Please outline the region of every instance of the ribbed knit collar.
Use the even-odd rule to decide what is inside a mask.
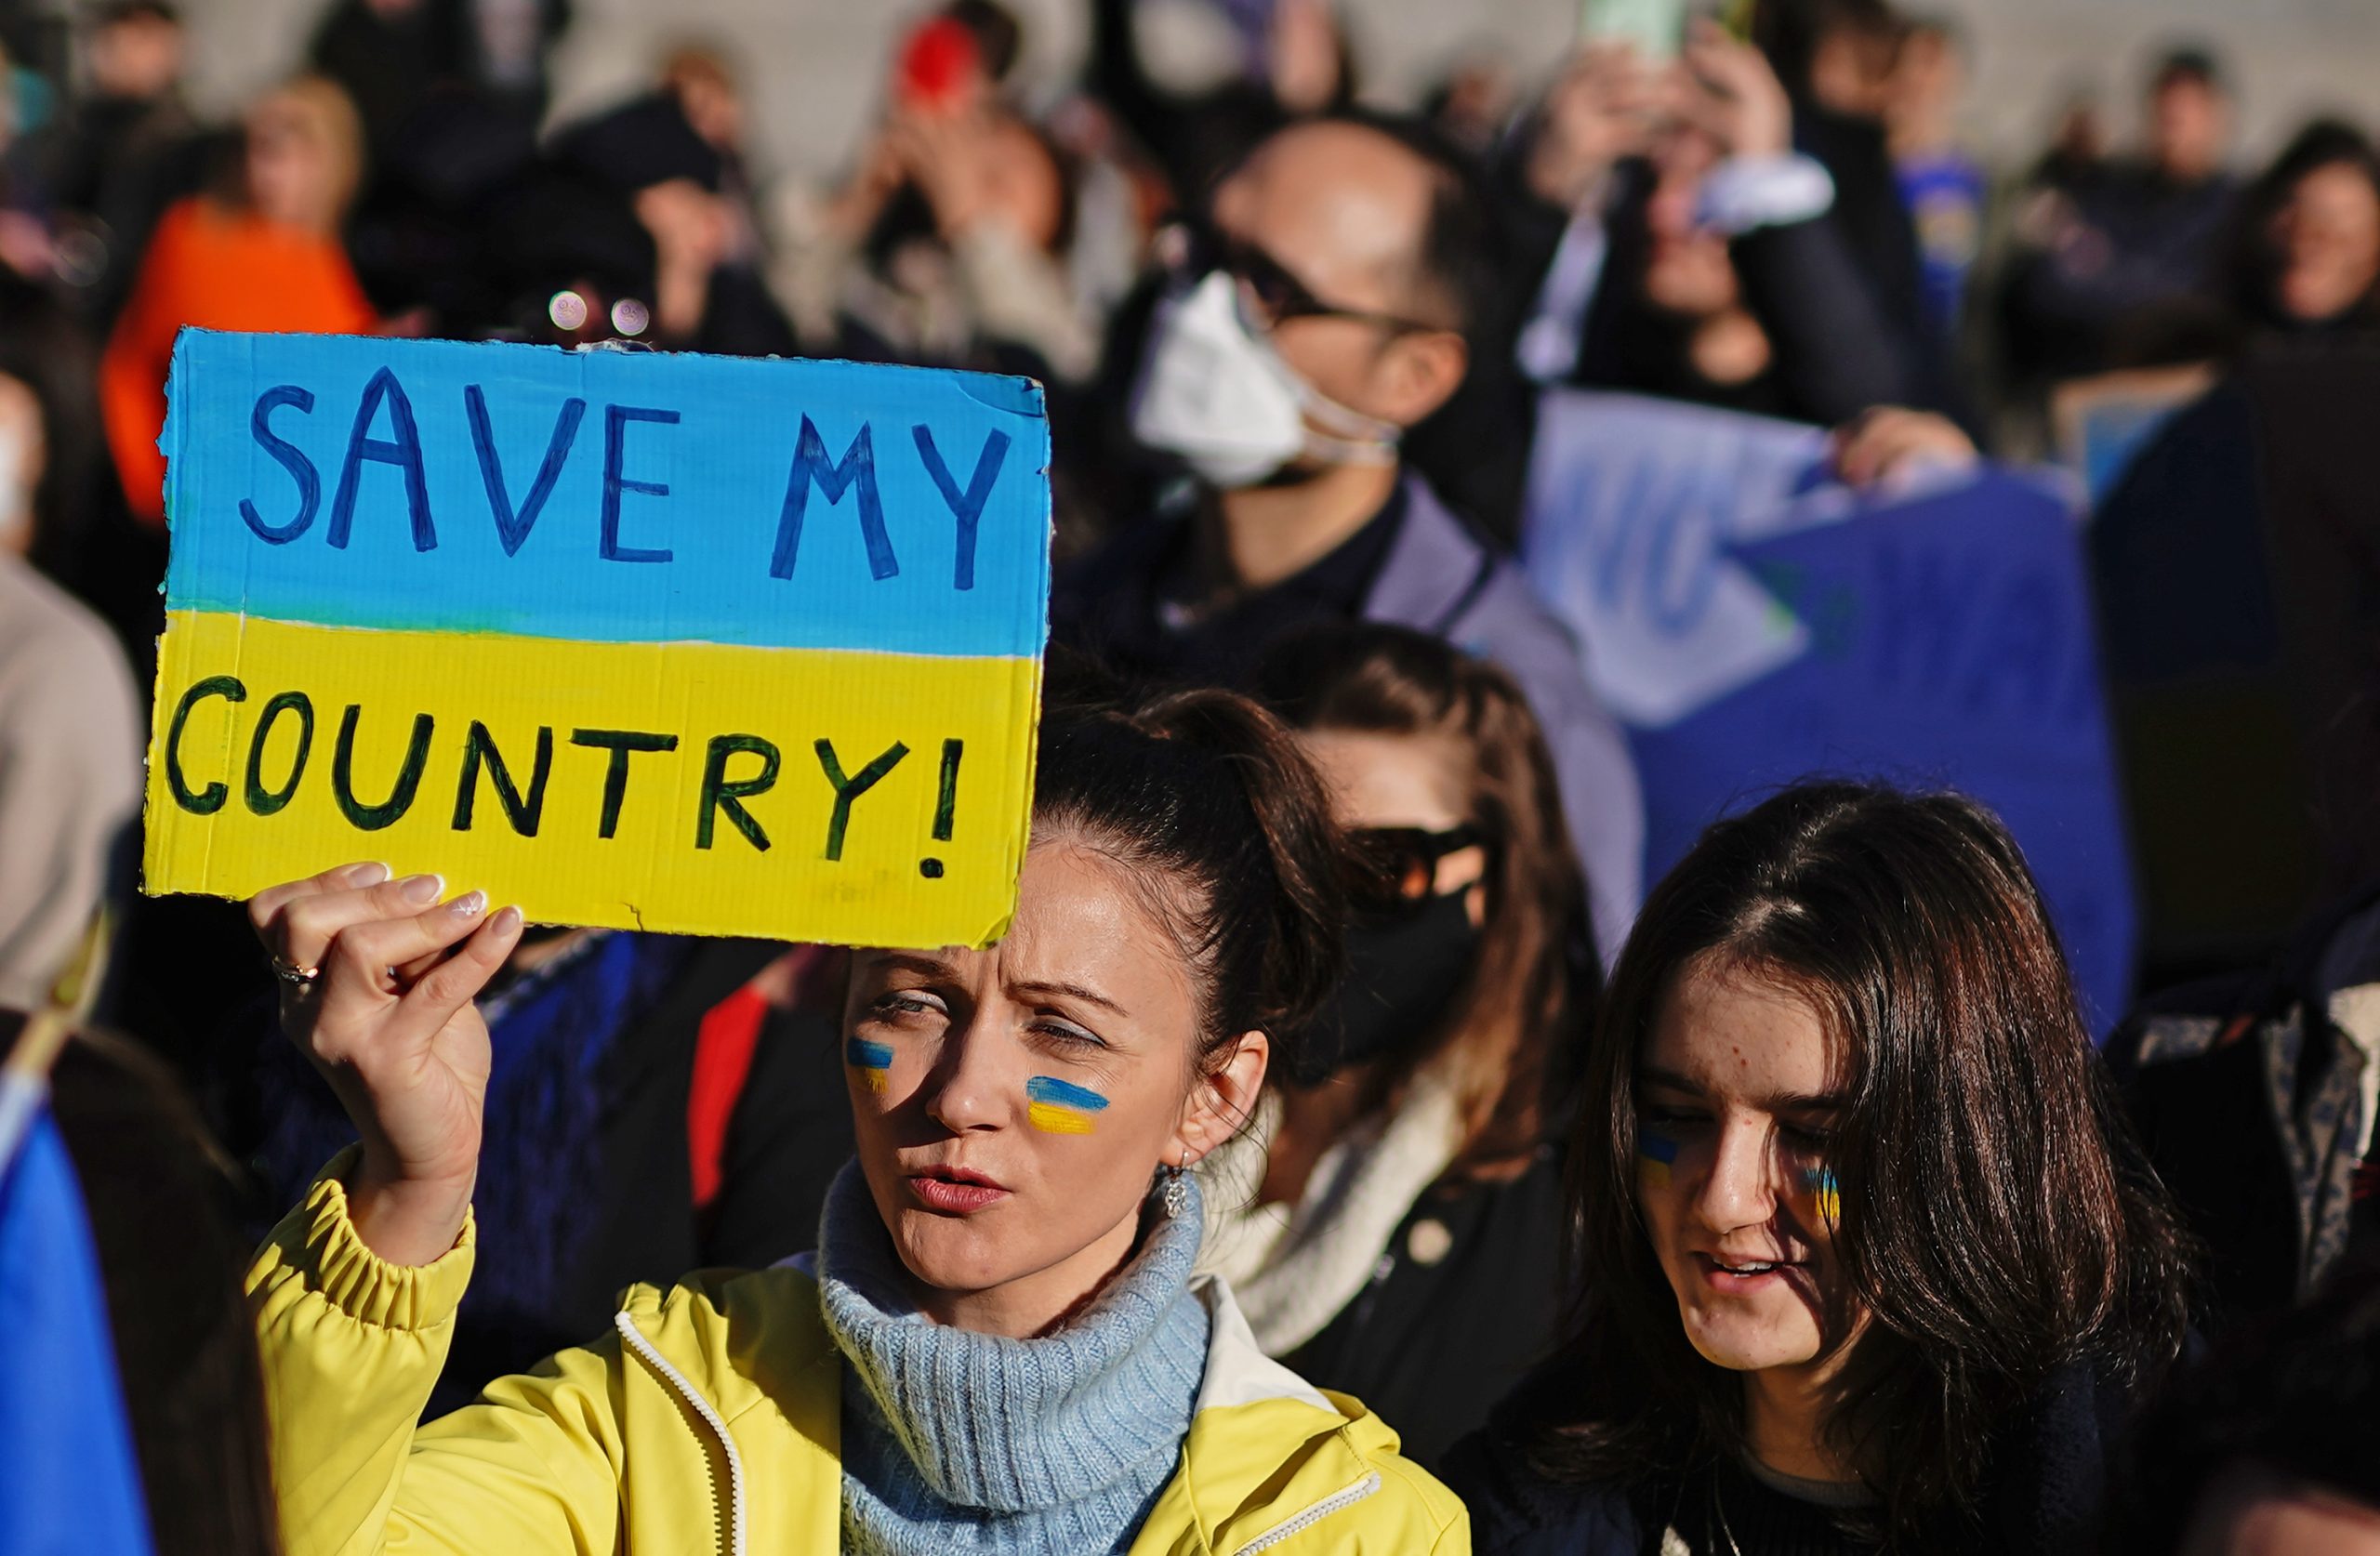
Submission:
[[[862,1485],[892,1513],[932,1520],[1051,1512],[1078,1503],[1091,1532],[1120,1507],[1126,1532],[1173,1471],[1203,1376],[1209,1327],[1205,1305],[1188,1287],[1200,1240],[1201,1216],[1195,1178],[1182,1216],[1155,1214],[1139,1252],[1084,1311],[1055,1334],[1028,1340],[970,1333],[931,1322],[904,1297],[895,1252],[855,1162],[831,1186],[823,1219],[817,1269],[826,1321],[848,1365],[844,1392],[846,1473],[870,1483],[868,1434],[885,1432],[936,1508],[922,1507],[900,1485]]]

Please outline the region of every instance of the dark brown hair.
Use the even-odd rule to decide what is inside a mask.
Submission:
[[[1550,752],[1525,696],[1506,672],[1427,634],[1399,626],[1367,624],[1298,634],[1275,648],[1259,669],[1260,690],[1294,728],[1442,738],[1460,747],[1465,766],[1465,820],[1486,837],[1488,903],[1477,959],[1438,1039],[1375,1080],[1374,1109],[1391,1107],[1414,1072],[1429,1061],[1459,1048],[1464,1056],[1459,1081],[1465,1134],[1448,1175],[1461,1177],[1524,1163],[1541,1142],[1550,1055],[1574,1019],[1587,1014],[1597,969],[1588,940],[1584,881],[1567,834]]]
[[[1842,1195],[1835,1246],[1854,1297],[1872,1316],[1846,1356],[1825,1431],[1878,1497],[1878,1534],[1905,1544],[1972,1514],[1993,1427],[2075,1363],[2119,1383],[2154,1378],[2176,1353],[2187,1322],[2187,1247],[2175,1213],[2134,1146],[2078,1014],[2071,980],[2035,882],[2005,829],[1974,801],[1848,784],[1795,786],[1711,829],[1649,896],[1619,963],[1591,1054],[1569,1162],[1577,1282],[1558,1371],[1570,1385],[1552,1415],[1540,1408],[1530,1455],[1543,1471],[1567,1479],[1646,1483],[1741,1448],[1741,1382],[1692,1351],[1635,1201],[1635,1068],[1640,1049],[1683,971],[1717,961],[1806,998],[1830,1034],[1848,1102],[1828,1151]]]
[[[253,1323],[240,1286],[249,1250],[235,1226],[235,1167],[205,1129],[186,1092],[161,1060],[125,1038],[86,1030],[67,1048],[51,1075],[53,1112],[82,1189],[105,1290],[109,1322],[157,1556],[273,1556],[281,1548],[271,1472],[265,1395]],[[0,1050],[7,1048],[21,1017],[0,1013]]]
[[[1173,934],[1198,988],[1202,1065],[1220,1062],[1241,1034],[1263,1030],[1274,1045],[1274,1064],[1296,1067],[1301,1041],[1337,985],[1343,968],[1343,848],[1319,779],[1281,723],[1250,699],[1217,689],[1134,696],[1075,666],[1057,670],[1039,740],[1034,816],[1036,837],[1062,832],[1117,862],[1142,885],[1144,903]]]

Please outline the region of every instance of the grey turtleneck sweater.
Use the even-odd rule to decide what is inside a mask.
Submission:
[[[857,1556],[954,1556],[958,1551],[1063,1555],[1125,1550],[1176,1468],[1205,1367],[1210,1316],[1188,1285],[1202,1227],[1197,1192],[1178,1220],[1155,1212],[1141,1249],[1085,1311],[1053,1335],[1029,1340],[968,1333],[930,1322],[903,1298],[896,1256],[855,1162],[836,1179],[823,1218],[817,1272],[826,1324],[847,1363],[842,1391],[843,1547]]]

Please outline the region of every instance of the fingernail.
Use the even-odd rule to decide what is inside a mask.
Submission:
[[[460,916],[473,916],[484,910],[486,903],[485,892],[475,890],[456,899],[449,904],[450,911]]]
[[[443,878],[435,874],[422,874],[408,877],[399,884],[399,895],[406,901],[425,905],[437,900],[443,890]]]
[[[509,935],[521,928],[522,920],[521,911],[516,906],[508,906],[500,911],[494,918],[495,932],[500,935]]]
[[[350,866],[344,876],[345,883],[350,887],[361,888],[377,885],[390,878],[390,869],[385,863],[369,862]]]

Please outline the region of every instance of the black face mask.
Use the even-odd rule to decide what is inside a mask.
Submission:
[[[1468,889],[1429,899],[1416,908],[1391,916],[1363,916],[1351,924],[1346,935],[1350,967],[1335,1000],[1317,1024],[1314,1069],[1323,1075],[1339,1067],[1404,1053],[1436,1034],[1462,988],[1474,960],[1481,934],[1468,915]]]

